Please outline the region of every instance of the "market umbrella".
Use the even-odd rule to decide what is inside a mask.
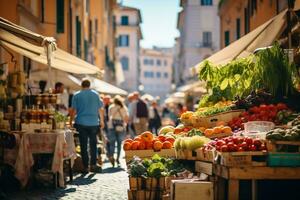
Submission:
[[[152,95],[148,94],[145,94],[140,97],[144,100],[148,99],[149,101],[153,101],[155,99]]]
[[[285,27],[286,22],[286,18],[287,8],[285,10],[252,31],[216,53],[206,59],[216,65],[223,65],[237,58],[243,58],[248,56],[253,53],[254,50],[261,47],[270,46],[275,40],[279,38]],[[200,68],[204,61],[203,61],[192,68],[192,74],[197,74]]]

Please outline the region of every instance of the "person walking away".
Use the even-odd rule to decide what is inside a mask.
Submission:
[[[152,101],[149,111],[149,128],[151,132],[156,134],[157,136],[158,134],[158,130],[161,126],[161,118],[158,111],[157,103],[156,101]]]
[[[67,92],[64,87],[64,84],[60,82],[57,82],[55,85],[55,87],[54,94],[58,94],[58,111],[65,115],[66,116],[68,115],[69,101],[69,96]]]
[[[106,152],[107,158],[109,158],[108,151],[109,153],[109,142],[107,137],[108,133],[109,129],[108,131],[109,114],[109,107],[111,104],[111,96],[109,95],[107,95],[103,97],[104,109],[104,121],[105,125],[103,131],[104,129],[104,134],[101,134],[103,143],[104,143]]]
[[[101,172],[101,167],[97,163],[97,134],[99,130],[99,124],[100,128],[104,128],[104,115],[103,102],[101,101],[98,93],[90,88],[90,80],[83,80],[81,84],[82,89],[74,94],[72,101],[72,107],[70,110],[70,116],[71,121],[75,115],[75,127],[79,133],[79,138],[81,151],[81,155],[84,167],[83,173],[87,173],[89,170],[88,166],[90,165],[90,172]],[[89,140],[90,156],[90,160],[87,149],[88,139]]]
[[[135,130],[137,135],[138,135],[148,130],[148,109],[147,105],[140,97],[139,93],[137,92],[134,93],[134,98],[135,100],[132,105],[132,107],[131,120],[133,121]]]
[[[136,135],[136,134],[133,121],[133,105],[136,100],[134,97],[133,93],[130,93],[127,98],[128,100],[128,112],[130,117],[129,118],[128,125],[127,123],[127,128],[128,134],[132,137],[130,138],[134,138]]]
[[[113,103],[109,108],[109,120],[108,127],[109,129],[107,137],[109,141],[109,152],[108,150],[109,159],[114,168],[115,164],[115,160],[114,158],[115,148],[115,143],[117,143],[117,157],[116,161],[118,166],[120,166],[120,156],[122,145],[122,141],[124,140],[126,129],[126,125],[128,122],[129,117],[127,108],[123,103],[120,96],[116,96],[113,101]]]

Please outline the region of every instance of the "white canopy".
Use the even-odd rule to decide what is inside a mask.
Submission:
[[[214,54],[206,59],[214,64],[219,65],[223,65],[237,58],[242,58],[246,57],[251,54],[252,54],[255,49],[262,47],[270,46],[277,39],[278,39],[284,29],[286,22],[286,17],[287,9],[286,9],[274,17],[255,29],[238,40]],[[201,64],[202,66],[203,61],[192,68],[192,74],[198,74]]]

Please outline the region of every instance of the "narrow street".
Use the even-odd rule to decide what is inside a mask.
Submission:
[[[98,199],[109,200],[123,200],[127,199],[128,179],[128,175],[125,168],[126,167],[125,160],[122,160],[122,168],[111,168],[111,164],[107,162],[104,163],[103,168],[103,172],[97,174],[91,173],[84,175],[80,174],[76,174],[72,183],[68,183],[66,188],[60,188],[56,190],[44,189],[37,189],[25,191],[19,193],[15,195],[10,195],[8,199],[17,200],[52,200],[56,199],[65,200],[94,200]]]

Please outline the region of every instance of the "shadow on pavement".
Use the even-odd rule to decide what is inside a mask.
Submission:
[[[95,175],[96,174],[91,173],[93,174],[88,173],[90,174],[82,174],[78,177],[77,177],[70,183],[67,184],[72,185],[88,185],[94,183],[96,180],[97,182],[97,179],[93,179]]]
[[[109,168],[102,169],[102,173],[114,173],[118,172],[125,171],[125,169],[121,167],[114,167],[116,168],[111,167]]]

